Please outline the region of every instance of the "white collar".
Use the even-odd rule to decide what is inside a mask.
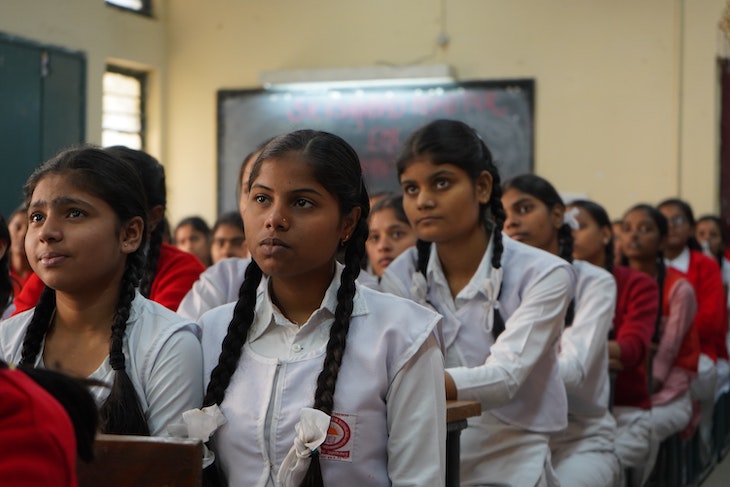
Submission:
[[[685,246],[681,253],[674,259],[664,259],[666,266],[674,268],[687,275],[689,269],[690,261],[690,253],[689,248]]]

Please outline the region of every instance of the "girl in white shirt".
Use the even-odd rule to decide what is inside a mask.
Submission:
[[[407,139],[396,164],[404,197],[404,209],[419,238],[416,247],[406,251],[388,266],[381,281],[382,289],[432,306],[444,316],[441,342],[445,353],[447,398],[479,400],[482,405],[482,415],[469,422],[461,437],[461,480],[464,485],[500,484],[526,486],[557,485],[550,461],[549,434],[564,429],[567,423],[567,401],[558,366],[557,345],[573,284],[573,271],[568,263],[547,253],[502,237],[503,212],[499,176],[488,148],[472,128],[461,122],[449,120],[437,120],[419,129]]]
[[[608,372],[608,334],[611,329],[616,298],[616,285],[612,275],[603,269],[581,260],[573,261],[573,229],[579,232],[580,228],[572,213],[565,216],[565,206],[558,192],[546,179],[528,173],[504,182],[502,200],[506,212],[505,233],[515,239],[562,257],[573,264],[577,277],[575,298],[571,303],[560,343],[559,366],[568,396],[568,426],[565,431],[552,434],[550,440],[553,464],[562,485],[606,487],[615,485],[620,477],[619,461],[613,450],[617,425],[608,409],[610,388]]]
[[[231,486],[366,485],[370,486],[443,485],[445,472],[445,397],[443,381],[443,361],[434,333],[441,316],[409,301],[379,293],[355,284],[365,252],[369,203],[357,154],[343,139],[329,133],[303,130],[272,139],[253,164],[244,221],[252,257],[237,302],[211,310],[202,317],[205,375],[210,377],[204,402],[206,406],[218,405],[227,422],[215,432],[211,443],[221,472]],[[345,250],[344,267],[335,262],[339,249]]]
[[[107,433],[130,434],[165,434],[167,424],[202,400],[202,355],[195,325],[161,306],[145,299],[136,290],[143,270],[146,217],[146,202],[141,180],[135,168],[106,150],[83,147],[62,152],[39,168],[31,175],[25,187],[29,224],[24,246],[31,265],[46,287],[36,307],[0,323],[0,358],[25,365],[48,368],[110,384],[110,388],[97,386],[93,391],[100,408],[101,430]]]

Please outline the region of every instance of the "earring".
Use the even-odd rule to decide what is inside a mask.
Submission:
[[[346,243],[349,239],[349,235],[347,235],[341,240],[340,245],[344,247]]]

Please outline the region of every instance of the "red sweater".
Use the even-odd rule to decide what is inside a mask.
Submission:
[[[691,250],[689,267],[686,277],[695,289],[698,305],[698,309],[693,322],[693,326],[699,335],[701,352],[708,356],[716,362],[718,358],[728,359],[728,353],[726,344],[727,324],[727,312],[721,272],[717,261],[695,250]]]
[[[201,262],[192,254],[182,251],[164,242],[161,248],[155,276],[152,283],[149,299],[159,303],[175,312],[182,299],[205,269]],[[37,275],[33,274],[27,281],[19,295],[15,296],[14,303],[16,307],[13,315],[35,307],[45,286]]]
[[[612,332],[612,339],[616,340],[621,350],[621,358],[624,368],[618,375],[615,383],[614,406],[627,406],[647,409],[651,407],[645,363],[658,314],[659,298],[659,290],[656,281],[644,273],[622,266],[614,266],[613,273],[617,286],[617,299]]]

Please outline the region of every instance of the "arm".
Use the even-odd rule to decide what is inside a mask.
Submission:
[[[190,289],[180,303],[176,313],[187,318],[198,322],[204,313],[218,306],[232,302],[237,301],[239,290],[244,278],[246,268],[251,261],[248,259],[231,258],[222,260],[204,271]]]
[[[670,292],[668,301],[669,313],[663,328],[664,328],[657,352],[654,358],[652,371],[655,383],[662,385],[666,380],[672,367],[676,360],[686,334],[691,327],[697,308],[694,290],[688,281],[682,279],[677,281]]]
[[[724,319],[726,315],[724,293],[721,274],[718,265],[713,259],[700,255],[701,259],[698,263],[696,271],[700,274],[696,282],[695,289],[698,307],[694,320],[694,325],[699,335],[703,351],[715,347],[715,342],[723,342],[726,334],[727,323]]]
[[[476,367],[459,367],[447,369],[458,391],[458,398],[481,401],[483,409],[493,409],[504,405],[512,399],[528,377],[536,363],[545,353],[550,353],[562,330],[566,310],[570,295],[572,277],[566,268],[560,267],[553,270],[527,290],[518,309],[506,320],[505,330],[491,347],[490,354],[485,363]]]
[[[446,413],[443,379],[443,358],[434,336],[430,335],[413,358],[397,373],[387,393],[388,459],[388,473],[393,486],[444,486],[445,472]]]
[[[632,284],[627,302],[627,309],[620,327],[617,331],[616,342],[620,350],[619,357],[625,369],[635,368],[645,360],[654,331],[658,310],[659,291],[657,283],[650,276],[641,274]]]
[[[45,287],[45,285],[35,273],[28,278],[21,291],[14,299],[15,311],[11,314],[14,316],[22,312],[35,307],[38,302]]]
[[[184,411],[202,406],[203,396],[203,377],[202,352],[199,340],[191,331],[181,330],[172,335],[163,346],[154,363],[145,387],[145,394],[148,405],[147,419],[151,436],[168,436],[166,429],[168,424],[178,421]]]
[[[613,278],[610,274],[606,273],[598,278],[593,278],[576,298],[576,310],[573,324],[565,329],[561,338],[561,348],[559,356],[559,363],[561,375],[568,392],[575,391],[581,387],[592,364],[607,353],[607,337],[612,325],[616,299],[616,286]]]

